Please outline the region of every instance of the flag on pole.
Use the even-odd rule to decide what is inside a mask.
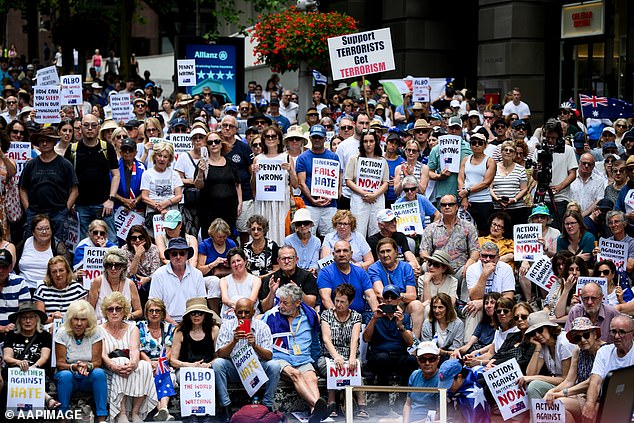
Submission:
[[[176,394],[171,378],[171,374],[170,369],[166,355],[165,347],[162,347],[160,355],[158,359],[154,378],[158,400],[164,397],[170,397]]]
[[[591,96],[579,94],[582,113],[584,118],[603,119],[608,119],[629,118],[634,117],[634,106],[631,104],[616,98],[601,97],[594,95]]]
[[[327,77],[316,70],[312,70],[313,77],[316,85],[318,84],[321,85],[326,85],[327,83]]]

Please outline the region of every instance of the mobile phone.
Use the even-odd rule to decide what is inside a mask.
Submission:
[[[505,201],[509,201],[509,197],[505,196],[501,196],[500,198],[501,200],[507,202]]]
[[[238,330],[242,331],[248,334],[249,332],[250,334],[251,323],[251,319],[239,319],[238,322]]]
[[[383,304],[379,306],[381,307],[380,308],[385,314],[390,313],[395,313],[397,310],[396,306],[392,304]]]

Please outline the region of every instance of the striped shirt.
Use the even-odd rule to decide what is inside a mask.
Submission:
[[[527,177],[525,168],[520,165],[515,164],[514,168],[508,175],[504,176],[501,172],[501,168],[499,164],[493,182],[492,187],[497,197],[507,197],[510,199],[515,197],[520,191],[521,183],[527,183]],[[508,204],[507,209],[513,209],[523,207],[525,207],[524,202],[520,201],[509,205]]]
[[[8,278],[0,292],[0,325],[4,326],[9,324],[9,315],[18,311],[19,305],[21,302],[30,301],[31,298],[29,290],[23,278],[14,274],[9,274]]]
[[[45,303],[45,308],[47,315],[58,311],[62,313],[66,312],[69,305],[73,302],[86,297],[87,292],[83,287],[81,283],[74,282],[61,290],[54,287],[43,284],[38,287],[33,297],[34,301],[39,301]]]

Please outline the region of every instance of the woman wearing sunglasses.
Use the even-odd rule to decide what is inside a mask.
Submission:
[[[607,279],[607,295],[605,299],[607,303],[614,306],[618,304],[621,304],[626,302],[623,297],[624,292],[619,282],[621,276],[617,273],[615,264],[609,260],[603,260],[595,264],[593,274],[593,276]]]
[[[123,316],[128,320],[133,320],[141,318],[143,313],[139,296],[135,283],[130,279],[126,277],[128,273],[127,268],[128,264],[126,252],[116,247],[108,249],[103,258],[104,271],[102,275],[98,276],[92,281],[89,293],[88,300],[95,308],[98,320],[102,320],[105,316],[101,306],[105,298],[114,292],[118,292],[122,294],[127,301],[131,303],[133,311]]]
[[[429,167],[418,160],[420,155],[421,147],[417,140],[411,139],[406,143],[404,151],[405,151],[406,161],[395,168],[394,175],[394,190],[397,196],[400,196],[402,192],[402,181],[405,177],[410,175],[416,177],[418,184],[418,193],[424,196],[429,180]]]
[[[183,183],[183,188],[184,202],[181,211],[183,218],[183,222],[186,233],[197,237],[199,228],[198,205],[197,200],[199,197],[198,189],[194,186],[200,160],[205,160],[207,153],[205,142],[209,131],[198,124],[190,133],[192,146],[191,150],[179,156],[175,163],[174,168],[179,175]]]
[[[424,315],[429,313],[432,297],[436,296],[440,293],[445,293],[450,297],[452,306],[456,303],[458,280],[453,276],[454,270],[451,264],[451,258],[445,251],[437,250],[430,256],[425,256],[424,258],[427,264],[427,270],[425,274],[419,277],[418,284],[423,290],[423,304],[425,308]]]
[[[86,247],[96,247],[107,248],[116,246],[108,237],[108,227],[105,221],[99,219],[95,219],[89,224],[88,231],[88,237],[80,241],[76,246],[73,257],[73,268],[83,261]],[[78,277],[86,275],[83,269],[77,272]]]
[[[491,196],[494,202],[494,209],[506,211],[511,217],[513,223],[527,222],[530,209],[524,204],[523,199],[528,190],[528,181],[525,169],[524,167],[514,162],[516,151],[516,144],[512,141],[505,141],[500,146],[502,161],[498,162],[496,171],[491,188]]]
[[[589,383],[589,379],[597,351],[607,343],[600,340],[601,328],[593,325],[588,317],[579,317],[574,320],[571,328],[566,334],[567,339],[578,347],[573,350],[570,367],[565,380],[550,390],[544,395],[544,399],[550,403],[558,399],[563,403],[566,411],[566,421],[580,421],[586,393]]]

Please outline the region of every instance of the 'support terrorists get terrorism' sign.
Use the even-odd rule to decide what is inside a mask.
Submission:
[[[514,260],[519,261],[527,260],[532,261],[543,255],[543,247],[539,240],[542,235],[542,228],[541,224],[518,224],[513,227],[514,245]]]
[[[518,379],[523,376],[522,372],[515,358],[511,360],[503,363],[482,374],[498,406],[504,420],[507,420],[512,417],[528,410],[529,404],[525,390],[517,385]]]
[[[334,199],[338,198],[339,184],[339,162],[336,160],[313,158],[312,164],[311,187],[311,195],[314,197],[321,197]]]
[[[395,69],[392,47],[390,29],[385,28],[378,30],[364,32],[329,38],[328,43],[333,80],[337,80],[370,74],[389,71]]]

